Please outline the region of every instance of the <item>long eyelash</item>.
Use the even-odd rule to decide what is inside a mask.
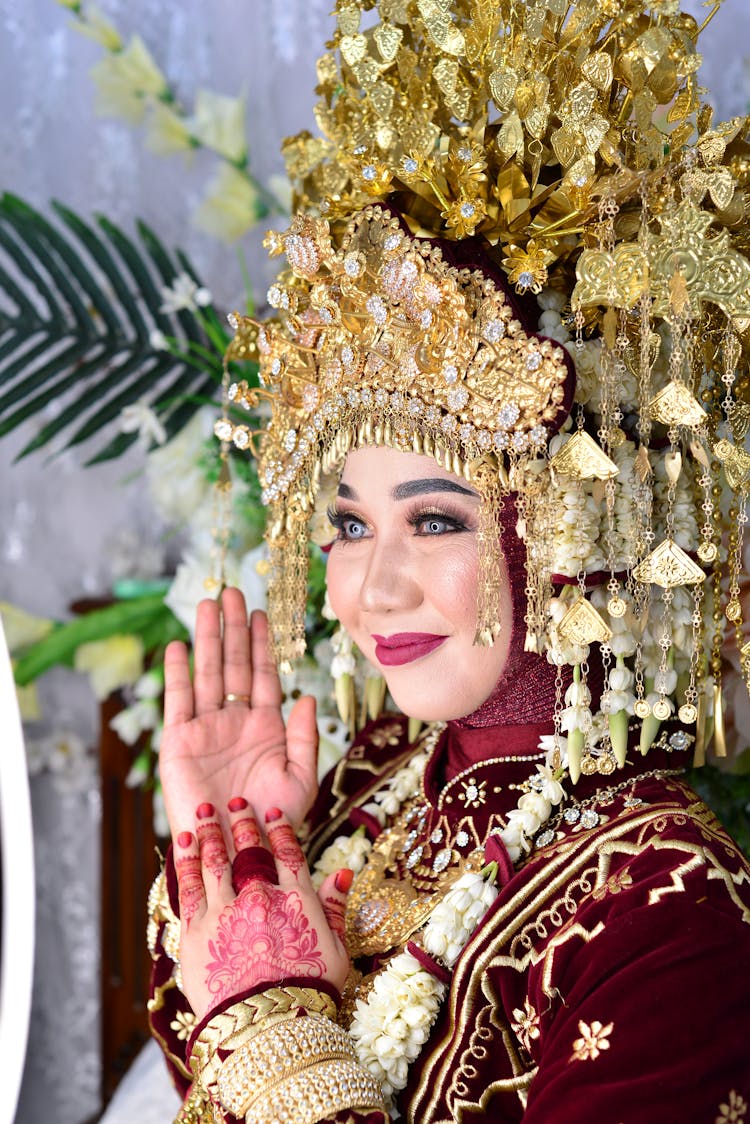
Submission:
[[[347,518],[351,517],[349,513],[339,511],[330,504],[327,508],[327,517],[332,526],[338,530],[342,530],[344,523]]]
[[[467,530],[466,519],[463,513],[459,514],[458,512],[432,506],[428,508],[419,507],[406,515],[407,521],[411,526],[416,527],[426,520],[432,518],[440,519],[452,524],[458,529]]]

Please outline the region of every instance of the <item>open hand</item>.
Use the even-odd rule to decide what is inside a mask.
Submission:
[[[231,843],[227,841],[213,806],[207,802],[197,808],[194,832],[180,832],[175,843],[175,866],[178,880],[181,923],[180,957],[184,992],[199,1019],[226,999],[245,994],[260,984],[274,985],[284,980],[305,978],[325,980],[341,991],[350,965],[344,942],[344,902],[353,874],[346,869],[326,879],[317,894],[312,886],[307,863],[289,821],[277,807],[266,811],[265,837],[243,797],[229,801]]]
[[[243,795],[262,817],[269,806],[282,805],[294,828],[299,826],[317,793],[316,757],[318,740],[313,697],[299,698],[285,727],[281,712],[282,687],[269,649],[266,614],[254,611],[249,628],[244,598],[239,589],[225,589],[220,603],[206,599],[198,606],[194,650],[194,671],[191,679],[188,649],[180,642],[171,642],[165,653],[165,685],[164,730],[160,751],[160,774],[173,841],[181,832],[192,829],[197,804],[208,801],[223,812],[230,798]]]

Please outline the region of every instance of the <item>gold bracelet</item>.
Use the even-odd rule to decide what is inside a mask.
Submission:
[[[276,1086],[302,1073],[312,1065],[339,1060],[357,1062],[352,1041],[347,1032],[329,1019],[314,1015],[309,1015],[279,1022],[267,1027],[245,1042],[228,1057],[217,1074],[216,1085],[220,1102],[225,1109],[240,1118],[247,1113],[260,1096],[266,1101],[274,1100]]]
[[[216,1094],[216,1077],[222,1062],[218,1055],[218,1050],[233,1051],[269,1025],[295,1017],[298,1010],[303,1009],[308,1013],[321,1015],[332,1020],[336,1018],[337,1010],[334,1000],[325,992],[310,988],[289,986],[271,988],[236,1003],[209,1021],[193,1044],[189,1064],[194,1078],[214,1098]]]
[[[246,1124],[286,1124],[289,1120],[297,1124],[316,1124],[346,1109],[365,1113],[379,1110],[385,1113],[382,1091],[377,1080],[356,1062],[337,1060],[311,1065],[302,1073],[289,1079],[276,1088],[272,1098],[265,1097],[254,1105],[245,1117]]]

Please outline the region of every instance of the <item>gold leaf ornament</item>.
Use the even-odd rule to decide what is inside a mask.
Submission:
[[[604,620],[591,603],[585,597],[580,596],[567,611],[557,627],[558,634],[565,642],[583,646],[594,642],[606,643],[612,638],[612,632]]]
[[[723,464],[725,474],[730,487],[735,491],[746,491],[750,480],[750,455],[745,450],[723,438],[713,446],[714,453]]]
[[[603,92],[607,91],[613,82],[613,63],[610,55],[602,51],[590,54],[581,67],[581,71],[584,76],[594,87]]]
[[[684,384],[678,380],[673,380],[648,403],[648,409],[653,419],[666,425],[673,426],[677,425],[692,428],[701,426],[707,419],[706,413],[694,396]]]
[[[617,465],[612,461],[590,435],[582,431],[577,431],[563,447],[551,459],[549,463],[551,468],[560,473],[578,479],[598,479],[603,480],[616,477],[619,472]]]
[[[348,65],[353,67],[364,59],[367,54],[367,40],[364,34],[359,34],[347,35],[342,36],[339,45],[342,56]]]
[[[519,83],[519,76],[512,68],[503,68],[495,71],[490,74],[488,81],[490,92],[496,105],[500,109],[505,109],[509,107],[513,99]]]
[[[577,282],[571,298],[572,308],[577,309],[593,305],[613,305],[619,308],[630,309],[649,289],[649,269],[647,257],[637,243],[626,243],[618,246],[612,251],[593,249],[584,250],[579,259],[576,271]]]
[[[674,540],[665,539],[633,570],[633,577],[642,584],[653,584],[669,590],[678,586],[697,584],[704,581],[706,576],[704,572]]]
[[[387,24],[382,24],[373,32],[373,38],[379,53],[384,62],[389,64],[393,62],[397,55],[403,39],[403,30]]]

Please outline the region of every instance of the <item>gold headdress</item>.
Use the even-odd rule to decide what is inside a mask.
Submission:
[[[380,443],[429,454],[475,483],[484,498],[478,639],[490,643],[498,625],[491,570],[500,496],[513,490],[527,547],[528,645],[584,678],[589,644],[601,643],[606,675],[600,724],[571,726],[570,747],[601,745],[623,762],[628,712],[643,718],[645,752],[657,726],[677,708],[683,723],[695,722],[708,699],[721,732],[720,649],[725,614],[742,638],[739,578],[750,461],[742,446],[750,421],[747,355],[750,338],[750,233],[746,193],[750,170],[744,118],[714,128],[697,84],[699,26],[674,0],[379,0],[338,0],[333,50],[319,62],[321,139],[303,134],[284,143],[299,212],[287,234],[268,236],[271,253],[286,253],[288,268],[268,292],[275,316],[263,326],[239,317],[227,360],[253,357],[260,361],[260,387],[234,382],[217,436],[258,454],[271,553],[270,611],[277,654],[285,661],[303,650],[308,525],[321,477],[359,443]],[[538,296],[541,336],[524,324],[506,286]],[[272,413],[263,428],[241,416],[268,401]],[[582,707],[579,688],[569,710]]]

